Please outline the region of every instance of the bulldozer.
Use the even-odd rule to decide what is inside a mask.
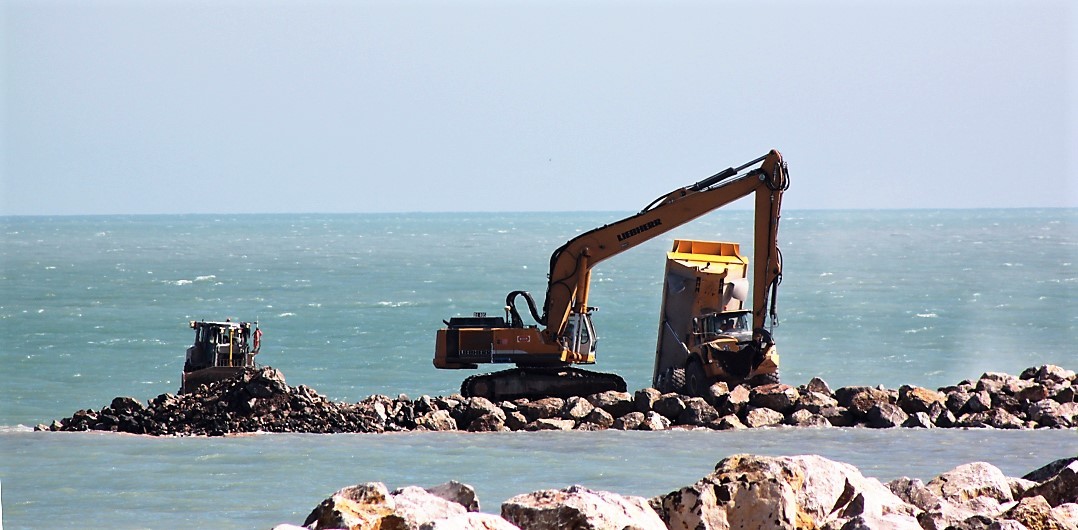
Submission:
[[[235,377],[243,373],[246,369],[255,367],[255,356],[260,352],[262,332],[256,322],[237,322],[227,321],[189,321],[189,327],[195,331],[194,343],[186,351],[185,363],[181,377],[180,394],[192,392],[200,386]]]

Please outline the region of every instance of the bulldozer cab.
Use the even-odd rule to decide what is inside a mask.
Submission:
[[[245,367],[254,366],[254,356],[258,353],[260,333],[256,323],[244,322],[232,322],[227,320],[223,322],[203,321],[190,321],[189,325],[195,332],[194,343],[186,352],[185,373],[209,367]],[[252,340],[256,343],[252,347]]]

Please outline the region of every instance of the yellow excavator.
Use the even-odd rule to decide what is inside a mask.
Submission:
[[[504,317],[477,313],[469,317],[452,317],[437,333],[434,364],[439,369],[477,369],[479,364],[512,363],[517,368],[469,377],[462,383],[461,392],[465,397],[482,396],[494,401],[555,396],[587,395],[608,390],[626,391],[626,383],[620,376],[579,369],[572,365],[594,364],[596,336],[590,315],[596,309],[588,305],[591,271],[597,264],[745,196],[755,193],[755,292],[764,294],[754,297],[753,320],[761,330],[767,310],[766,293],[775,286],[782,269],[776,243],[781,199],[789,184],[788,169],[779,151],[774,151],[737,167],[732,167],[686,187],[679,188],[657,198],[637,214],[581,234],[554,251],[550,259],[547,288],[542,315],[528,291],[512,291],[506,297]],[[516,306],[517,298],[524,298],[535,324],[525,324]],[[770,334],[760,333],[753,339],[760,350],[769,347]]]

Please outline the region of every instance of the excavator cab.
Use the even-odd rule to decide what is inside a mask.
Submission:
[[[567,345],[572,357],[571,362],[582,364],[589,364],[594,363],[597,340],[589,311],[589,313],[572,313],[562,337],[562,342]]]

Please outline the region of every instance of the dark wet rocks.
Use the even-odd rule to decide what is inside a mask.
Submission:
[[[373,395],[357,403],[334,403],[306,386],[289,387],[280,372],[269,367],[248,371],[240,378],[218,382],[189,395],[164,394],[144,404],[130,397],[118,397],[102,410],[80,410],[69,418],[38,426],[39,430],[68,431],[102,430],[155,435],[216,435],[251,432],[368,433],[404,431],[466,431],[475,432],[620,429],[625,430],[708,429],[718,430],[768,427],[971,428],[1021,429],[1078,427],[1077,377],[1074,372],[1050,365],[1025,370],[1020,376],[989,372],[977,379],[934,390],[905,384],[897,390],[880,387],[852,386],[831,390],[826,382],[816,377],[804,386],[771,384],[755,387],[714,384],[704,397],[693,397],[646,388],[632,393],[611,391],[589,396],[494,402],[482,397],[418,397]]]
[[[1078,463],[1074,458],[1056,461],[1021,478],[1009,477],[993,465],[981,461],[961,465],[926,482],[905,476],[884,484],[847,464],[812,455],[774,457],[741,454],[722,459],[711,473],[692,484],[648,499],[574,485],[560,489],[545,489],[514,496],[502,503],[498,514],[480,512],[480,504],[473,487],[456,482],[425,488],[411,486],[391,491],[382,483],[372,482],[343,488],[316,506],[301,526],[279,524],[274,530],[322,529],[326,528],[420,530],[560,530],[566,528],[585,530],[627,529],[652,530],[698,528],[722,530],[741,528],[771,528],[829,530],[881,529],[908,530],[1078,529],[1078,485],[1074,484]],[[640,417],[644,413],[635,410],[624,416]]]

